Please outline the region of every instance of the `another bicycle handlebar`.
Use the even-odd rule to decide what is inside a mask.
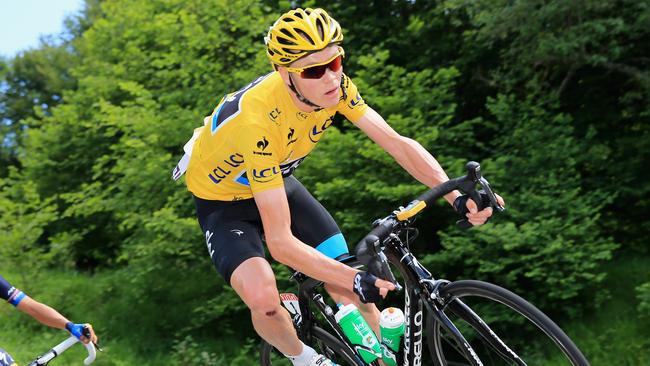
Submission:
[[[50,361],[71,347],[78,342],[80,342],[76,337],[71,336],[59,344],[43,355],[39,357],[33,362],[29,366],[47,365]],[[96,355],[96,350],[94,345],[90,341],[90,343],[84,345],[88,353],[88,357],[84,358],[84,364],[89,365],[95,361]]]
[[[489,201],[489,205],[500,212],[506,210],[498,202],[489,182],[482,176],[479,163],[471,161],[466,164],[467,175],[449,180],[437,186],[430,189],[411,202],[405,207],[395,211],[390,215],[382,219],[375,221],[375,226],[358,244],[355,251],[357,257],[361,263],[368,267],[369,271],[375,275],[397,284],[385,258],[380,256],[382,243],[400,226],[408,223],[410,218],[416,215],[426,207],[431,205],[438,199],[453,191],[458,190],[467,195],[477,204],[478,209],[482,210],[484,206],[481,194],[476,188],[477,184],[481,186]],[[458,227],[465,229],[473,226],[466,218],[457,222]]]

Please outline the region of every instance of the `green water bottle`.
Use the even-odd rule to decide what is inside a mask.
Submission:
[[[344,333],[351,343],[360,347],[355,347],[363,360],[369,364],[381,356],[381,352],[379,342],[376,336],[366,321],[362,316],[357,308],[354,304],[349,304],[344,306],[339,305],[339,310],[335,315],[335,320],[341,327]]]
[[[401,339],[404,333],[405,318],[403,313],[399,308],[390,307],[381,311],[380,318],[381,350],[384,363],[389,366],[397,366],[397,355],[399,351]]]

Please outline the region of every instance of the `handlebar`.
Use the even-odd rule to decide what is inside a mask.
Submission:
[[[54,347],[49,351],[43,355],[39,357],[33,362],[29,366],[47,365],[50,361],[71,347],[78,342],[80,342],[76,337],[71,336]],[[96,355],[96,350],[94,345],[90,341],[90,343],[84,345],[88,353],[88,357],[84,358],[84,364],[89,365],[95,361]]]
[[[496,197],[488,181],[482,176],[479,163],[471,161],[466,164],[467,175],[449,180],[437,186],[430,189],[412,201],[405,207],[395,211],[391,215],[376,221],[374,227],[359,243],[356,248],[356,255],[360,262],[368,267],[369,271],[374,275],[390,281],[397,285],[386,259],[382,252],[381,245],[397,228],[409,222],[410,218],[416,215],[427,206],[431,205],[438,199],[453,191],[458,190],[467,195],[476,203],[479,211],[485,208],[486,204],[500,212],[506,209],[497,202]],[[464,229],[473,226],[466,218],[457,222],[457,226]],[[481,192],[487,196],[489,202],[483,202]],[[477,184],[481,186],[483,191],[479,192],[476,188]]]

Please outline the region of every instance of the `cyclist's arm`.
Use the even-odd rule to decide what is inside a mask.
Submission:
[[[303,243],[293,235],[290,228],[291,222],[289,207],[284,188],[275,188],[255,193],[254,198],[262,219],[266,242],[270,253],[275,260],[309,276],[313,278],[346,288],[351,288],[356,274],[359,271],[328,257],[319,252],[315,249]],[[389,289],[394,289],[394,285],[387,281],[377,279],[376,286],[380,288],[381,295],[385,296]]]
[[[65,330],[65,326],[70,321],[62,315],[56,310],[45,304],[39,302],[25,295],[25,298],[18,304],[17,309],[27,314],[44,325],[55,328]]]
[[[450,179],[435,158],[415,140],[400,135],[375,111],[368,106],[366,113],[355,124],[370,138],[387,152],[408,172],[416,179],[430,188],[438,185]],[[451,204],[461,194],[457,191],[453,191],[444,197]]]

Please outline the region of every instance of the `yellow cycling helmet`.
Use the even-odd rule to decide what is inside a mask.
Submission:
[[[267,47],[267,55],[273,65],[285,66],[311,53],[319,51],[330,45],[342,42],[343,37],[339,23],[328,15],[326,11],[320,8],[314,9],[309,8],[303,9],[298,8],[285,13],[271,26],[265,39],[265,43]]]

